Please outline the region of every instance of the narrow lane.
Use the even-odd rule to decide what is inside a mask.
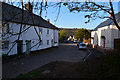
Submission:
[[[29,57],[21,58],[23,59],[13,61],[5,64],[3,64],[3,77],[6,78],[13,78],[20,74],[23,74],[33,70],[42,66],[45,64],[48,64],[49,62],[56,61],[62,61],[77,62],[82,61],[84,58],[85,57],[88,55],[88,51],[86,50],[78,50],[77,46],[75,45],[77,44],[59,44],[61,45],[57,48],[52,48],[41,52],[43,53],[40,55],[33,56]]]

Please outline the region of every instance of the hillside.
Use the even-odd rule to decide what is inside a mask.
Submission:
[[[70,34],[71,35],[75,36],[75,32],[76,33],[78,29],[76,28],[60,28],[59,31],[63,31],[61,30],[65,31],[67,38]]]
[[[68,34],[66,36],[72,35],[75,36],[75,35],[79,29],[77,28],[59,28],[59,31],[63,31],[62,30],[66,32],[64,33]],[[87,30],[91,32],[93,30]],[[80,29],[82,29],[81,27]]]

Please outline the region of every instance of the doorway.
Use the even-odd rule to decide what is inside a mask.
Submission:
[[[20,56],[23,52],[23,41],[21,40],[19,41],[17,41],[17,52]]]
[[[102,41],[102,45],[104,49],[105,47],[105,38],[106,40],[105,36],[101,36]]]
[[[31,40],[26,40],[26,54],[29,54],[31,50]]]
[[[51,45],[53,48],[54,43],[53,42],[53,38],[51,41]]]

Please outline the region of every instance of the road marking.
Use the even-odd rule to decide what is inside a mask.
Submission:
[[[83,62],[87,61],[85,60],[93,53],[88,49],[87,49],[89,53],[84,59]]]

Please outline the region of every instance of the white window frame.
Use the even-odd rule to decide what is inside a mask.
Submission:
[[[49,45],[49,40],[47,40],[47,45]]]
[[[47,34],[49,34],[49,29],[47,29]]]
[[[9,48],[9,41],[2,41],[2,49],[4,50],[8,50]]]
[[[39,28],[39,33],[41,36],[42,32],[42,28]]]
[[[3,24],[2,27],[2,33],[9,33],[9,24]]]

